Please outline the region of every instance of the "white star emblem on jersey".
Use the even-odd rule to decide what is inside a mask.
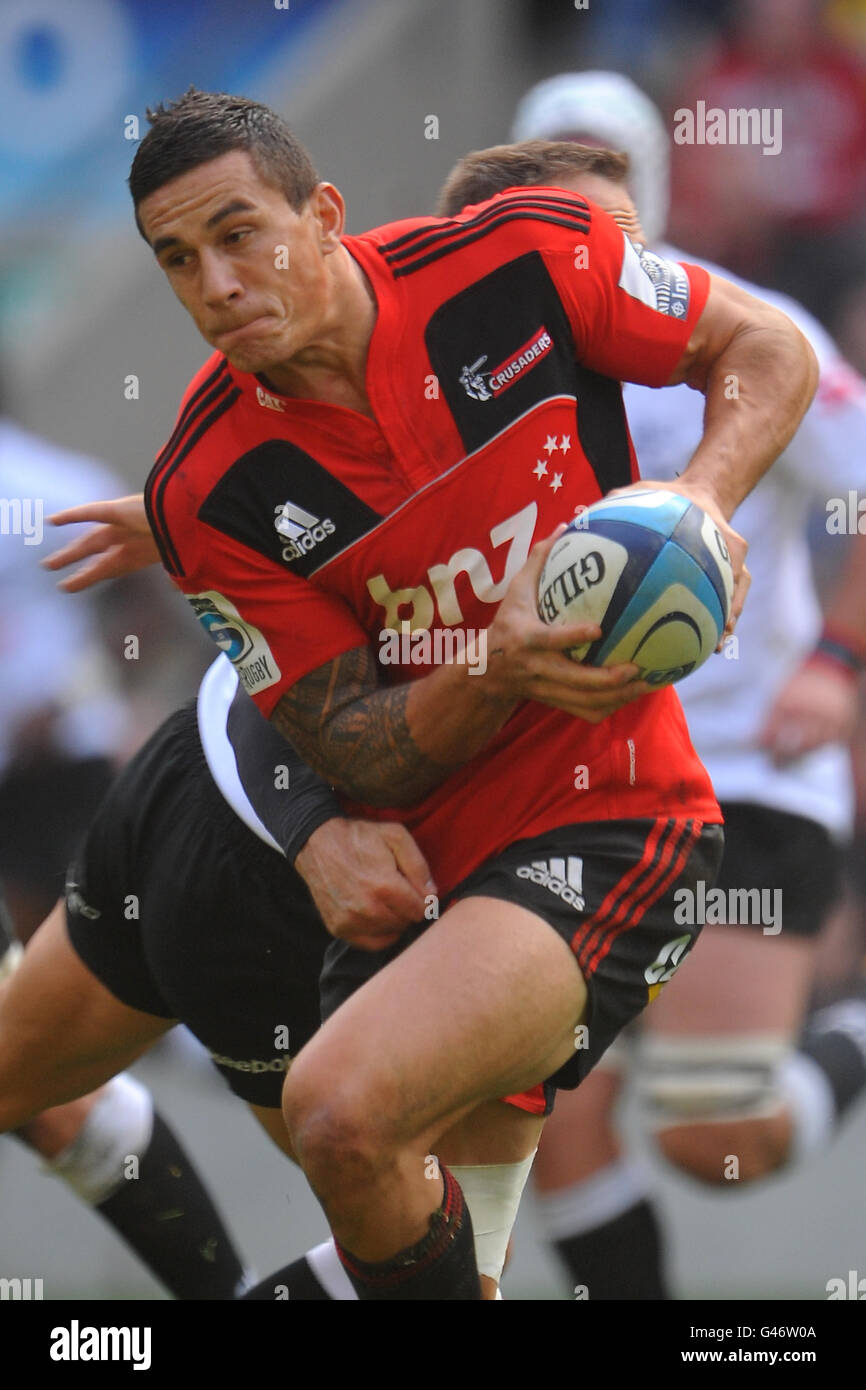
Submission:
[[[563,435],[561,438],[559,447],[564,454],[568,452],[571,446],[571,442],[570,435]]]
[[[534,474],[539,480],[547,474],[547,461],[538,459],[535,469],[532,470]]]
[[[549,485],[556,493],[563,484],[563,478],[561,473],[554,473],[553,477]]]
[[[548,436],[545,443],[544,447],[548,454],[549,455],[556,451],[558,447],[556,437],[554,436]]]

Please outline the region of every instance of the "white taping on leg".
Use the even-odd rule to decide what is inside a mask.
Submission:
[[[508,1243],[517,1214],[521,1197],[535,1156],[535,1152],[518,1163],[495,1165],[446,1165],[462,1189],[472,1222],[478,1272],[498,1282],[504,1266]]]
[[[149,1090],[124,1072],[108,1082],[85,1121],[77,1137],[53,1159],[44,1164],[45,1170],[64,1180],[82,1200],[97,1205],[107,1199],[123,1180],[125,1160],[130,1156],[141,1158],[149,1146],[153,1127],[153,1103]]]
[[[790,1038],[778,1033],[681,1035],[650,1034],[644,1041],[638,1083],[639,1093],[648,1110],[647,1120],[653,1131],[691,1123],[722,1123],[733,1120],[775,1115],[785,1102],[779,1093],[779,1067],[791,1048]]]

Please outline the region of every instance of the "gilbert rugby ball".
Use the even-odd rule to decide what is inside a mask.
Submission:
[[[680,680],[699,667],[717,647],[729,617],[734,585],[733,571],[725,541],[712,519],[692,501],[670,490],[650,489],[596,503],[577,516],[551,549],[538,584],[538,613],[545,623],[595,622],[602,630],[602,638],[567,651],[572,659],[600,667],[633,661],[640,669],[642,679],[659,687]]]

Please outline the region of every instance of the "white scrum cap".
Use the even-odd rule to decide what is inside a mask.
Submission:
[[[670,200],[670,139],[659,111],[651,100],[626,75],[611,71],[589,71],[580,73],[565,73],[542,81],[528,91],[518,105],[512,128],[512,141],[585,137],[628,155],[631,167],[628,181],[650,246],[664,236]]]

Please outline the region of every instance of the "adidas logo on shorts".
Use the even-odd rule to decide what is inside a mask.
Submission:
[[[548,861],[534,861],[528,866],[521,866],[516,871],[518,877],[547,888],[576,910],[583,911],[585,904],[582,887],[583,859],[574,855],[567,858],[553,857]]]

